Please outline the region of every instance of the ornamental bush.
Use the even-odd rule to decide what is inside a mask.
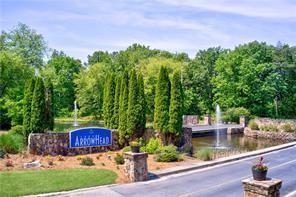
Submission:
[[[131,147],[129,146],[125,146],[122,150],[122,152],[130,152],[131,151]]]
[[[293,124],[286,123],[288,124],[285,124],[281,126],[281,130],[284,132],[296,132],[296,126],[291,125]]]
[[[15,134],[7,133],[9,134],[4,134],[0,135],[0,149],[1,149],[8,153],[12,154],[16,154],[20,152],[24,147],[24,143],[23,136],[19,134]]]
[[[212,156],[213,152],[211,149],[207,148],[204,148],[199,150],[194,154],[195,157],[201,160],[206,161],[212,160],[213,154]]]
[[[45,115],[45,119],[46,129],[52,131],[54,130],[54,116],[53,99],[54,98],[53,91],[53,85],[51,80],[50,79],[46,79],[45,82],[45,90],[46,102]]]
[[[262,131],[266,131],[277,132],[278,131],[278,127],[276,125],[270,124],[265,124],[267,125],[262,125],[258,128]]]
[[[145,151],[149,154],[153,154],[157,152],[161,147],[162,146],[161,141],[159,138],[151,138],[147,144],[145,148]]]
[[[170,105],[169,112],[169,130],[173,137],[177,136],[181,136],[182,130],[183,132],[182,126],[183,106],[183,94],[181,80],[181,75],[179,71],[175,71],[173,75],[171,85]]]
[[[112,118],[114,114],[114,106],[115,88],[115,80],[114,74],[110,74],[107,76],[107,80],[105,81],[104,90],[104,98],[103,107],[104,123],[105,127],[110,128],[114,127],[113,126],[113,118]]]
[[[129,96],[128,89],[128,73],[126,72],[124,72],[122,79],[120,91],[119,106],[119,123],[118,127],[119,133],[119,143],[123,145],[128,143],[129,137],[127,133],[127,119],[128,101],[128,94]]]
[[[42,133],[46,129],[45,110],[46,105],[45,100],[45,90],[44,83],[42,78],[38,77],[36,80],[33,97],[32,96],[31,116],[30,131],[34,133]]]
[[[253,120],[250,120],[248,126],[250,129],[255,130],[259,130],[258,124]]]
[[[23,130],[23,126],[21,125],[17,125],[13,127],[12,127],[9,132],[11,134],[18,134],[22,136],[23,136],[23,132],[24,134]]]
[[[169,131],[169,117],[170,97],[170,92],[171,84],[169,78],[168,71],[166,67],[161,67],[159,73],[156,86],[155,93],[155,100],[154,121],[154,129],[158,130],[159,131],[164,135]]]
[[[114,158],[115,161],[117,165],[121,165],[124,164],[124,159],[122,155],[118,153],[117,153],[115,157]]]
[[[165,146],[161,147],[156,156],[156,160],[159,162],[171,162],[178,161],[180,158],[180,154],[177,150],[177,147],[173,145],[167,145],[169,146]]]
[[[81,161],[80,165],[91,166],[95,165],[92,158],[91,158],[87,156],[87,157],[82,158]]]

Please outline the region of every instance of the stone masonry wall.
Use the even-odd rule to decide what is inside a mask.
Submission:
[[[28,147],[29,151],[31,154],[42,155],[53,155],[53,156],[57,155],[70,156],[82,154],[89,154],[91,151],[92,153],[99,152],[105,152],[111,150],[119,150],[120,148],[118,140],[118,133],[116,130],[112,130],[112,145],[110,146],[106,146],[86,148],[69,148],[69,133],[34,133],[30,134],[28,143]]]
[[[123,154],[123,156],[125,161],[124,168],[125,176],[132,182],[143,181],[148,180],[148,173],[147,162],[148,154],[146,153],[137,153],[127,152]]]
[[[296,133],[280,132],[271,132],[255,130],[251,130],[250,128],[246,127],[244,131],[244,135],[248,137],[257,138],[265,138],[277,140],[284,141],[296,141]]]
[[[294,119],[279,119],[263,118],[256,118],[258,119],[253,120],[257,123],[259,127],[263,125],[275,125],[279,127],[285,124],[290,124],[296,126],[296,120]]]

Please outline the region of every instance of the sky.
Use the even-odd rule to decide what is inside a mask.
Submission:
[[[193,58],[198,50],[219,46],[223,48],[233,48],[238,45],[256,40],[275,45],[279,41],[295,46],[296,40],[296,0],[177,0],[57,0],[0,0],[0,30],[8,31],[15,27],[19,22],[24,23],[43,35],[49,47],[55,49],[64,51],[68,55],[86,61],[88,55],[97,50],[112,51],[124,50],[133,43],[138,43],[150,46],[152,48],[167,50],[171,52],[186,52]]]

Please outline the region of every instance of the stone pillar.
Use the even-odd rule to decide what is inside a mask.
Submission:
[[[123,154],[125,162],[124,166],[124,170],[125,174],[131,182],[143,181],[148,180],[148,174],[147,163],[148,153],[137,153],[127,152]]]
[[[278,179],[273,179],[262,181],[258,181],[251,179],[253,178],[249,178],[242,181],[244,192],[244,197],[279,197],[280,195],[280,190],[282,183],[282,181]]]
[[[207,125],[211,125],[212,124],[211,115],[205,115],[204,118],[204,124]]]
[[[247,127],[247,117],[243,116],[240,116],[240,121],[239,121],[241,126],[246,127]]]

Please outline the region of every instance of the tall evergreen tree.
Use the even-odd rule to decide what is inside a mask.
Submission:
[[[34,133],[43,133],[46,127],[45,116],[45,89],[43,80],[41,77],[37,77],[39,78],[36,78],[35,86],[32,101],[31,112],[31,116],[30,131]]]
[[[137,128],[137,124],[139,119],[139,110],[138,97],[138,87],[137,76],[135,70],[132,70],[130,74],[129,85],[128,107],[127,116],[128,117],[127,121],[128,131],[129,137],[133,136],[136,132]]]
[[[169,118],[170,116],[169,123],[169,130],[174,140],[175,137],[178,136],[180,137],[182,132],[182,126],[183,106],[183,94],[181,80],[180,73],[179,71],[175,71],[173,74],[173,76],[171,82],[171,94],[170,103]]]
[[[119,114],[119,128],[118,126],[119,134],[119,140],[120,144],[126,144],[128,140],[129,136],[127,134],[127,119],[128,101],[128,94],[129,96],[128,87],[128,73],[126,72],[125,71],[122,77],[122,81],[120,91],[120,95]]]
[[[111,128],[113,127],[112,119],[114,112],[114,105],[115,89],[114,74],[109,74],[105,83],[105,87],[104,92],[105,93],[104,98],[104,123],[106,127]]]
[[[163,142],[166,143],[166,134],[169,130],[168,125],[169,127],[169,116],[170,96],[170,86],[171,86],[167,69],[166,67],[161,67],[160,70],[156,86],[155,100],[154,121],[154,128],[160,132],[161,136]]]
[[[146,123],[146,103],[144,87],[144,82],[142,74],[138,74],[138,103],[139,107],[138,122],[137,130],[138,136],[142,136],[142,135],[144,132],[145,127]]]
[[[115,95],[114,102],[114,108],[113,121],[112,119],[113,126],[112,128],[116,129],[118,128],[119,120],[119,105],[121,85],[121,80],[122,80],[121,76],[117,76],[116,81]]]
[[[46,129],[53,131],[54,127],[54,116],[53,99],[54,99],[53,94],[53,85],[51,80],[50,79],[46,79],[45,82],[45,87],[46,105],[45,117],[46,123]]]
[[[26,84],[24,95],[23,115],[23,133],[25,137],[26,139],[30,133],[30,130],[31,114],[32,101],[35,85],[35,78],[31,78],[33,79],[28,80]]]

